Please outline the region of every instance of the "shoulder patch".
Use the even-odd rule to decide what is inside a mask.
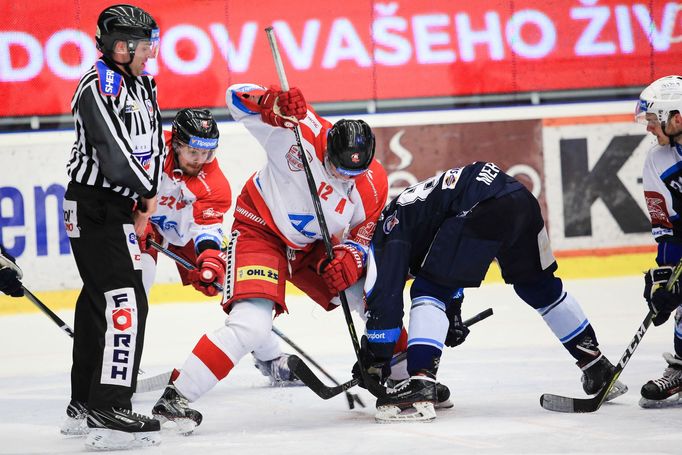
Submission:
[[[112,70],[102,61],[98,60],[96,63],[96,68],[98,75],[99,89],[101,94],[107,96],[117,96],[120,94],[122,83],[122,75]]]

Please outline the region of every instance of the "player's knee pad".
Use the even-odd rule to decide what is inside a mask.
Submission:
[[[268,299],[252,298],[235,302],[224,326],[212,334],[218,341],[230,358],[235,364],[242,357],[263,345],[267,340],[272,329],[272,314],[274,303]]]
[[[546,276],[540,280],[529,283],[522,283],[513,285],[515,291],[519,297],[536,310],[546,307],[559,300],[562,295],[563,287],[561,279],[552,275]]]

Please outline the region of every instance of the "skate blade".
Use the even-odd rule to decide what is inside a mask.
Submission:
[[[377,408],[377,412],[374,419],[379,423],[417,422],[428,422],[433,421],[436,417],[434,406],[433,402],[415,402],[409,407],[403,410],[394,405],[381,406]]]
[[[158,420],[164,430],[166,429],[175,431],[177,433],[184,436],[188,436],[192,434],[195,429],[198,425],[195,421],[190,418],[176,418],[170,419],[165,416],[161,414],[153,414],[154,418]]]
[[[605,401],[610,401],[624,394],[628,391],[628,387],[623,383],[619,381],[616,381],[607,395]]]
[[[134,448],[139,448],[157,446],[161,443],[161,438],[160,433],[155,431],[149,432],[142,432],[132,433],[114,430],[95,428],[91,428],[85,443],[86,449],[98,451],[101,450],[124,450]]]
[[[434,408],[437,409],[449,409],[454,407],[454,403],[450,400],[448,399],[441,402],[437,402],[434,404]]]
[[[639,401],[639,406],[645,409],[656,409],[665,408],[678,407],[682,406],[682,400],[680,400],[680,394],[676,394],[663,400],[653,400],[642,397]]]
[[[270,380],[270,387],[281,388],[298,387],[305,386],[305,385],[302,381],[298,380],[288,381],[282,381]]]
[[[75,419],[66,417],[68,418],[62,425],[60,429],[60,433],[65,436],[74,437],[80,437],[85,436],[89,433],[89,429],[87,426],[86,419]]]

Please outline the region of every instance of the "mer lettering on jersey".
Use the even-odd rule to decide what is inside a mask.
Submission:
[[[494,163],[486,163],[476,177],[476,180],[481,182],[489,186],[493,181],[498,174],[499,174],[500,170]]]

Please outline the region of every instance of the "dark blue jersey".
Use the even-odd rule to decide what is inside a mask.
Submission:
[[[439,230],[447,218],[463,218],[479,203],[488,199],[496,198],[525,187],[521,183],[504,173],[494,163],[476,162],[461,168],[453,168],[439,175],[421,182],[406,189],[383,210],[372,243],[375,253],[382,249],[386,242],[397,241],[404,243],[404,247],[410,249],[409,272],[414,275],[418,272]]]
[[[476,162],[465,167],[451,169],[406,189],[383,210],[370,246],[365,289],[369,313],[367,324],[368,336],[374,336],[371,342],[393,343],[398,333],[403,315],[403,292],[406,281],[410,275],[423,277],[445,294],[475,282],[462,281],[452,276],[459,274],[462,269],[468,270],[472,261],[484,263],[486,269],[497,250],[484,251],[478,248],[482,244],[486,248],[486,240],[477,240],[463,260],[455,253],[466,239],[462,235],[465,222],[476,213],[487,213],[487,210],[476,210],[477,206],[485,201],[498,198],[525,189],[523,185],[503,172],[494,163]],[[499,247],[499,242],[492,242],[491,247]]]

